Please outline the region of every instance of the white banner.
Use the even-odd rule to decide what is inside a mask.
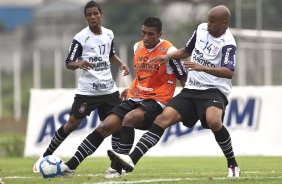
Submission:
[[[236,155],[247,156],[253,155],[278,156],[282,156],[282,138],[279,136],[282,129],[281,117],[280,119],[282,96],[282,86],[273,87],[267,86],[265,87],[234,87],[229,98],[229,104],[226,110],[224,123],[231,135],[234,150]],[[68,118],[68,113],[71,107],[75,93],[75,89],[57,89],[43,90],[31,89],[30,104],[26,137],[24,156],[39,156],[43,154],[56,130],[62,125],[66,123]],[[189,129],[185,127],[180,123],[167,129],[159,143],[146,154],[152,156],[213,156],[222,155],[222,151],[217,144],[210,130],[202,129],[199,121],[194,128]],[[68,157],[74,154],[78,146],[85,137],[94,130],[100,121],[95,110],[91,116],[87,117],[76,131],[72,132],[56,151],[55,154],[61,157]],[[106,156],[107,149],[111,149],[111,140],[108,136],[92,156]],[[144,131],[136,130],[136,135],[135,144],[144,132]],[[176,94],[182,89],[177,87]]]

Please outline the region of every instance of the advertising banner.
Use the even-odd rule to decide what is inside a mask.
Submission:
[[[236,155],[247,156],[257,155],[270,156],[282,156],[282,141],[280,133],[282,129],[282,124],[280,119],[282,96],[282,86],[267,86],[263,87],[255,86],[249,86],[247,87],[233,87],[232,92],[229,97],[229,104],[225,112],[224,124],[229,131],[231,135],[234,151]],[[71,107],[75,93],[75,89],[46,89],[42,90],[36,89],[31,90],[29,111],[24,156],[28,157],[33,156],[37,157],[43,154],[47,147],[53,135],[58,128],[67,122],[69,114],[68,113]],[[213,133],[209,130],[202,128],[199,121],[193,128],[186,128],[181,122],[171,127],[167,128],[160,142],[147,153],[148,156],[223,156],[222,152],[215,140]],[[100,122],[96,111],[93,111],[89,117],[85,118],[79,128],[70,134],[67,138],[55,152],[55,154],[61,157],[67,157],[72,156],[83,139],[90,133],[91,133]],[[92,156],[107,156],[107,149],[111,149],[111,136],[105,139],[105,140]],[[135,144],[145,131],[136,130],[135,133]],[[177,88],[175,94],[180,92],[182,88]]]

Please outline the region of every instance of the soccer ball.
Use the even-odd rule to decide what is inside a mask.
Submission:
[[[39,170],[40,172],[43,176],[43,178],[52,178],[63,174],[61,167],[61,164],[64,162],[60,158],[54,155],[50,155],[43,158],[39,165]]]

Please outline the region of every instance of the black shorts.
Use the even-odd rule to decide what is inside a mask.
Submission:
[[[76,94],[74,98],[74,102],[73,102],[71,110],[69,114],[79,119],[81,119],[87,116],[89,116],[92,111],[96,109],[98,110],[98,114],[101,121],[103,121],[107,116],[110,110],[111,110],[117,105],[121,103],[121,100],[119,96],[119,92],[118,91],[114,92],[115,93],[104,95],[94,96],[80,95]]]
[[[125,115],[129,112],[137,108],[138,107],[140,107],[145,111],[144,118],[143,126],[141,127],[134,127],[141,130],[148,130],[151,126],[157,116],[162,113],[163,109],[155,100],[151,99],[145,99],[145,100],[137,102],[130,100],[123,101],[122,103],[111,110],[111,113],[113,113],[124,119]]]
[[[194,126],[197,122],[199,120],[201,121],[201,125],[205,128],[209,128],[206,123],[206,119],[205,114],[207,108],[213,106],[223,109],[222,121],[223,121],[225,109],[228,103],[227,99],[223,93],[217,89],[201,90],[196,90],[184,88],[180,93],[170,100],[170,101],[167,106],[169,106],[175,109],[182,117],[182,121],[185,126],[190,128]]]

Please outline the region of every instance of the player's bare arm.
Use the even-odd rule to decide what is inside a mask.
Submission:
[[[67,68],[68,69],[75,70],[79,68],[85,70],[89,70],[93,68],[91,64],[87,61],[83,60],[78,60],[80,61],[75,61],[77,62],[73,61],[67,62],[66,66]]]
[[[184,87],[187,79],[187,77],[186,77],[180,80],[180,82],[182,87]]]
[[[215,67],[210,67],[198,64],[194,62],[190,62],[190,61],[188,62],[184,62],[184,67],[190,70],[198,71],[202,71],[218,77],[231,79],[233,76],[234,71],[233,71],[226,67],[219,67],[213,68]]]
[[[121,92],[120,97],[122,100],[126,100],[127,99],[127,95],[128,89],[129,88],[125,89]]]
[[[170,53],[166,55],[157,56],[153,58],[150,60],[148,61],[151,62],[158,61],[158,60],[162,62],[164,62],[172,58],[175,59],[183,59],[188,57],[192,54],[191,53],[187,53],[185,50],[185,48],[181,48],[183,49],[180,49],[176,51]]]
[[[129,74],[129,67],[123,63],[121,59],[115,54],[111,57],[110,58],[110,62],[116,64],[118,67],[119,65],[120,70],[123,71],[124,71],[123,76],[125,76]]]

